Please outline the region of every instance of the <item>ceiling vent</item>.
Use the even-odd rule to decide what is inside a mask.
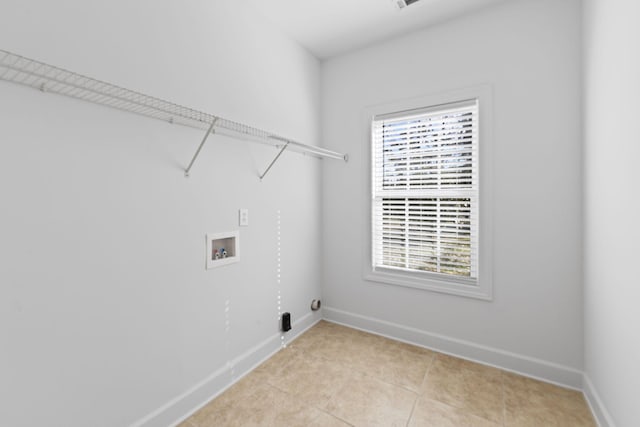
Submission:
[[[398,8],[401,9],[402,9],[413,4],[414,3],[418,2],[420,0],[396,0],[395,2]]]

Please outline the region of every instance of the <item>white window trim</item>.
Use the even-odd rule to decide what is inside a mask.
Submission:
[[[492,205],[492,92],[490,86],[483,85],[475,87],[403,100],[367,107],[364,112],[363,133],[364,184],[366,188],[363,192],[365,200],[363,204],[366,208],[364,225],[365,247],[363,251],[363,276],[366,281],[395,285],[491,301],[493,297],[492,274],[492,217],[490,209]],[[372,189],[372,143],[371,126],[373,118],[380,115],[403,111],[414,110],[437,105],[456,102],[475,98],[478,99],[479,107],[479,261],[479,274],[476,285],[465,283],[465,279],[452,276],[429,273],[398,271],[391,269],[381,269],[373,270],[371,255],[372,251],[372,203],[371,199]]]

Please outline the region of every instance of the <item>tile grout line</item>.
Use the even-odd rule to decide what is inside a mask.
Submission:
[[[419,387],[417,388],[419,389],[411,411],[408,419],[406,425],[406,427],[410,427],[409,426],[419,399],[422,397],[421,391],[424,384],[426,380],[432,365],[436,356],[434,352],[431,356],[431,359],[423,377],[422,381]]]
[[[369,377],[385,384],[404,389],[405,390],[420,395],[419,391],[417,392],[407,387],[406,385],[397,383],[390,382],[380,378],[378,376],[372,375],[369,371],[361,369],[358,367],[352,367],[350,370],[356,371]],[[338,360],[327,357],[321,354],[315,354],[309,353],[302,349],[299,350],[299,351],[306,354],[311,357],[321,359],[325,361],[340,365],[346,368],[342,362]],[[435,358],[436,352],[429,350],[432,354],[433,353],[427,369],[427,373],[428,372]],[[418,386],[418,390],[422,384],[422,383]],[[424,383],[424,377],[423,380]]]
[[[300,402],[299,403],[303,406],[309,407],[320,411],[349,425],[349,426],[353,427],[353,424],[352,424],[340,417],[317,405]],[[306,351],[300,347],[300,349],[295,350],[299,352],[303,360],[308,361],[308,359],[320,359],[326,362],[335,363],[335,361],[314,354]],[[267,384],[286,394],[295,398],[295,396],[283,389],[272,383],[267,380]],[[328,404],[332,399],[335,394],[343,389],[346,384],[341,387],[328,398],[326,403]]]
[[[317,409],[326,414],[343,422],[348,425],[352,427],[354,427],[354,425],[340,417],[324,409],[315,407],[317,408]]]
[[[502,419],[502,423],[503,427],[506,427],[506,399],[505,380],[505,376],[504,372],[501,372],[501,380],[502,400],[502,410],[503,414]]]
[[[346,387],[348,386],[348,381],[346,381],[330,396],[324,406],[328,406],[335,396]],[[350,422],[324,408],[319,408],[324,412],[340,420],[353,427],[355,425]],[[310,354],[311,357],[318,357],[328,362],[336,364],[336,361],[324,358],[321,356],[317,356]],[[338,365],[342,365],[340,362]]]
[[[420,395],[416,395],[416,397],[413,403],[409,416],[405,425],[407,427],[409,427],[409,425],[413,416],[416,406],[417,406]]]
[[[275,366],[259,374],[257,385],[261,384],[273,390],[277,390],[294,399],[300,407],[309,410],[316,410],[352,427],[352,423],[329,411],[330,403],[340,399],[341,393],[349,386],[350,382],[362,376],[372,381],[369,387],[383,390],[387,387],[403,390],[414,397],[407,420],[403,425],[407,427],[412,423],[413,417],[419,415],[418,407],[422,399],[427,399],[456,411],[506,427],[507,423],[507,393],[509,375],[508,371],[498,368],[501,399],[490,406],[495,408],[495,403],[501,402],[502,406],[501,415],[502,421],[498,422],[470,411],[465,405],[451,404],[434,397],[430,397],[426,392],[426,386],[434,375],[434,383],[430,383],[431,386],[438,386],[440,376],[436,368],[439,359],[445,364],[448,357],[459,359],[454,356],[448,356],[437,351],[429,350],[429,354],[418,353],[407,358],[399,356],[400,362],[415,364],[418,369],[425,369],[422,380],[414,391],[403,383],[416,384],[415,380],[419,380],[414,371],[409,375],[402,370],[398,370],[392,366],[386,370],[385,365],[378,369],[373,369],[373,363],[383,364],[392,362],[389,358],[398,355],[408,355],[411,351],[407,349],[390,346],[384,349],[373,340],[369,342],[365,340],[361,341],[348,336],[341,337],[342,333],[332,334],[324,334],[319,328],[318,333],[310,334],[310,341],[299,341],[304,345],[298,346],[293,343],[289,346],[291,354],[285,354],[275,361]],[[330,372],[334,374],[329,379],[332,387],[320,389],[320,399],[311,398],[298,400],[294,390],[288,391],[282,388],[287,386],[288,382],[286,372],[294,367],[294,359],[312,367],[318,362],[327,363],[332,365],[330,370],[324,369],[319,365],[310,371],[310,387],[314,382],[313,377],[318,369],[323,372]],[[385,350],[380,358],[374,358],[370,360],[358,359],[359,355],[350,354],[342,357],[344,351],[359,352],[363,350],[361,346],[373,345],[369,351]],[[462,369],[465,384],[478,376],[479,380],[484,380],[484,371],[467,370],[460,366],[454,364],[449,367],[455,369]],[[240,395],[238,401],[242,402],[247,401],[255,395],[255,391]],[[299,374],[306,375],[306,369],[294,369],[294,376],[300,380]],[[200,424],[188,418],[185,427],[196,427]],[[334,341],[329,347],[322,346],[322,342],[327,339]],[[318,414],[312,420],[322,421],[322,415]],[[210,413],[205,419],[210,420],[214,413]],[[214,402],[217,398],[210,401],[205,407]],[[587,401],[582,393],[583,404]],[[501,417],[498,411],[496,419]],[[283,381],[277,380],[284,377]],[[285,347],[280,351],[286,351]],[[323,406],[317,406],[323,402]],[[252,384],[251,389],[256,387]]]
[[[498,423],[484,415],[473,412],[468,408],[464,402],[451,402],[442,400],[435,396],[423,396],[427,399],[439,403],[482,419],[493,424],[498,424],[504,426],[504,393],[502,393],[503,408],[502,411],[502,421]],[[427,373],[428,374],[431,369],[433,364],[435,364],[438,354],[443,355],[446,357],[454,357],[444,353],[434,352],[435,354],[431,364]],[[498,368],[494,368],[500,373],[500,378],[501,392],[503,392],[503,379],[504,371]],[[427,376],[426,374],[423,383],[427,380]],[[463,373],[464,377],[469,373]]]

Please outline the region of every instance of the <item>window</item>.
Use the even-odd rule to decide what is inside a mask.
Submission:
[[[481,275],[484,271],[481,262],[480,159],[480,123],[479,96],[420,108],[370,115],[371,147],[371,247],[368,279],[490,299],[489,283],[481,283]]]

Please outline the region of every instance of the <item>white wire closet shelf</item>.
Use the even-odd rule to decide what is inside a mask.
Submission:
[[[102,105],[171,123],[178,124],[207,131],[185,172],[186,177],[211,132],[271,145],[281,149],[260,178],[262,179],[281,155],[285,149],[322,158],[348,160],[348,155],[329,150],[321,147],[306,144],[263,130],[151,96],[134,91],[6,51],[0,49],[0,79],[40,90]]]

